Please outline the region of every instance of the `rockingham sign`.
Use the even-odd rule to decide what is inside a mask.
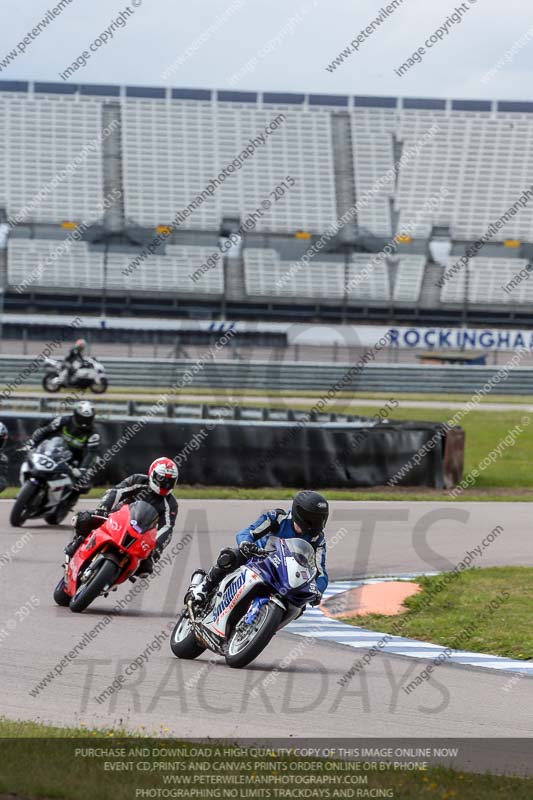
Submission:
[[[372,348],[386,337],[390,342],[386,347],[428,350],[461,349],[487,351],[514,351],[533,348],[533,329],[523,329],[403,326],[392,327],[381,325],[330,325],[322,323],[298,323],[228,320],[224,321],[146,318],[108,317],[106,321],[106,329],[119,331],[140,329],[154,331],[194,332],[199,331],[225,336],[249,333],[271,333],[285,335],[288,345],[319,345]],[[55,315],[7,313],[3,317],[4,324],[22,325],[28,327],[50,324],[65,327],[71,321],[67,315]],[[86,330],[98,329],[102,326],[99,317],[78,317],[80,327]]]
[[[296,324],[288,326],[286,331],[289,344],[355,346],[370,347],[382,337],[388,335],[390,342],[389,347],[398,348],[432,350],[459,349],[489,351],[494,350],[514,351],[533,348],[533,330],[517,330],[490,328],[470,328],[401,326],[397,327],[362,325],[333,326]]]
[[[529,349],[533,348],[533,330],[529,331],[523,330],[452,328],[434,328],[401,327],[397,328],[390,328],[390,346],[395,346],[407,348],[442,349],[500,350],[517,350],[525,348]]]

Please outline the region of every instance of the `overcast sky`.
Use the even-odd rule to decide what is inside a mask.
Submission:
[[[462,3],[445,0],[394,0],[398,6],[373,33],[362,40],[357,50],[331,73],[325,67],[378,16],[388,0],[192,0],[186,4],[177,0],[131,0],[124,27],[117,27],[110,41],[92,53],[89,46],[128,6],[114,0],[74,0],[5,67],[2,61],[59,0],[26,0],[3,14],[0,30],[0,79],[56,81],[84,50],[91,53],[88,61],[67,80],[72,83],[113,83],[158,86],[379,95],[532,100],[533,70],[533,7],[523,0],[466,0]],[[442,40],[424,51],[422,63],[416,63],[400,78],[395,72],[462,4],[461,23],[449,24]],[[490,80],[480,81],[515,45],[515,51]]]

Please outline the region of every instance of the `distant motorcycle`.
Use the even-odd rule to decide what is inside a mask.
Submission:
[[[126,504],[106,517],[102,516],[102,524],[87,535],[84,542],[66,565],[65,574],[56,586],[53,597],[56,603],[61,606],[69,606],[73,612],[82,612],[100,595],[105,595],[132,576],[137,569],[141,560],[146,559],[154,550],[157,534],[157,513],[153,506],[142,500],[138,500],[130,504]]]
[[[61,436],[56,436],[42,442],[34,450],[27,453],[20,469],[20,478],[21,488],[13,505],[10,516],[10,524],[15,527],[21,526],[29,519],[42,517],[50,524],[60,524],[70,509],[68,501],[74,482],[79,479],[82,473],[76,468],[69,465],[73,455]]]
[[[307,541],[299,538],[287,539],[271,536],[262,555],[251,557],[246,564],[225,577],[200,610],[195,609],[191,599],[181,614],[171,636],[170,647],[175,656],[184,659],[194,659],[206,649],[223,656],[230,667],[241,668],[253,661],[264,649],[278,630],[302,614],[305,605],[315,599],[318,594],[315,578],[317,573],[315,551]]]
[[[85,356],[81,365],[69,380],[68,370],[61,360],[46,358],[45,362],[46,373],[42,381],[43,388],[49,392],[56,392],[63,388],[89,389],[96,394],[104,393],[108,387],[108,382],[103,365],[95,359]]]

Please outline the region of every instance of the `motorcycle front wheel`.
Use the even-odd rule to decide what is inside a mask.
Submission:
[[[78,613],[84,610],[105,590],[111,588],[118,576],[119,570],[118,566],[112,561],[108,559],[104,559],[100,566],[89,578],[86,583],[82,584],[71,599],[69,604],[71,611]]]
[[[65,607],[69,606],[71,598],[66,592],[65,587],[66,586],[64,578],[62,577],[56,586],[53,594],[53,598],[56,603],[60,606]]]
[[[10,515],[10,522],[11,526],[16,527],[22,526],[34,510],[32,506],[35,499],[41,487],[28,480],[22,487],[17,497],[14,502]]]
[[[42,381],[42,385],[44,390],[49,392],[54,393],[59,391],[61,387],[61,382],[57,373],[49,373],[45,375]]]
[[[194,659],[204,652],[206,648],[199,643],[191,629],[191,625],[188,612],[184,611],[179,618],[172,632],[170,640],[170,646],[171,650],[176,657],[183,659]]]
[[[235,668],[241,668],[249,664],[263,651],[275,634],[280,624],[284,614],[283,609],[272,601],[261,606],[254,620],[249,624],[245,622],[246,612],[237,623],[229,637],[225,659],[228,666]]]

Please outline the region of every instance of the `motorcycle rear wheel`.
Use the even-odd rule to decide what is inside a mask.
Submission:
[[[280,624],[284,614],[282,608],[273,602],[269,602],[261,607],[255,621],[248,625],[244,621],[245,613],[235,626],[228,639],[227,645],[226,662],[231,668],[241,668],[252,662],[267,646],[275,634]]]
[[[190,629],[190,622],[188,612],[184,611],[179,618],[172,632],[170,640],[170,646],[171,650],[176,657],[183,659],[194,659],[204,652],[206,648],[198,642],[195,635]]]
[[[102,377],[98,383],[93,382],[90,387],[92,392],[96,394],[100,394],[105,393],[108,387],[108,381],[106,377]]]
[[[17,497],[14,502],[10,515],[10,525],[14,527],[22,526],[29,517],[33,510],[32,503],[41,487],[28,480],[22,487]]]
[[[114,583],[119,573],[119,568],[114,562],[106,558],[98,569],[88,581],[80,586],[70,601],[69,605],[71,610],[76,613],[83,612],[106,588],[110,588]]]

